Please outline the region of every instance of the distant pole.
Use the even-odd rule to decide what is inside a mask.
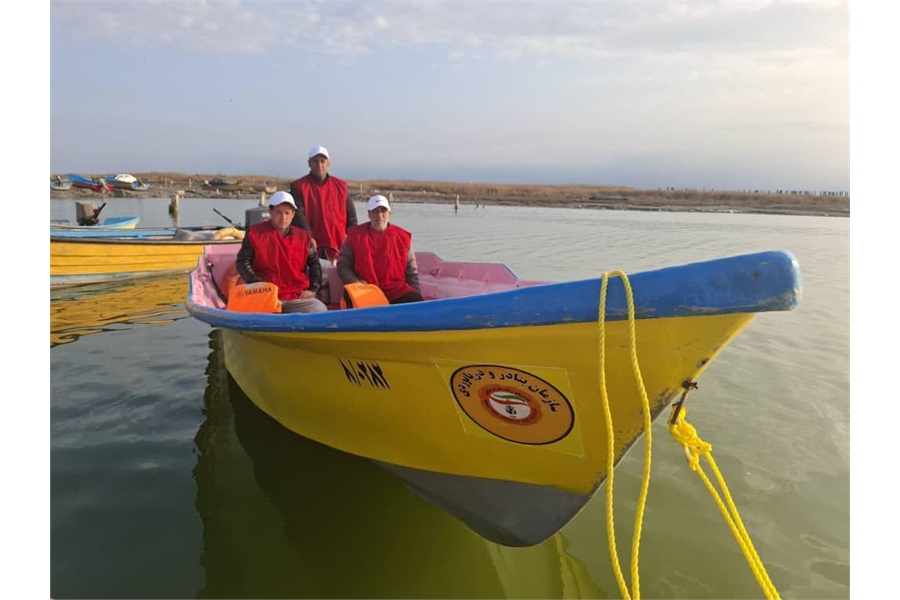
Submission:
[[[266,205],[266,194],[267,193],[263,192],[260,195],[260,200],[259,207],[260,205],[262,207]]]
[[[455,206],[455,212],[458,212],[460,204],[459,195],[456,195]]]
[[[174,192],[171,198],[171,201],[168,209],[170,213],[177,213],[179,208],[180,190]]]
[[[394,204],[392,192],[389,192],[389,203],[392,208],[393,208],[393,204]]]

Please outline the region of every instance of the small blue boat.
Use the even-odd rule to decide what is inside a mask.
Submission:
[[[51,234],[56,234],[59,230],[64,231],[73,229],[78,230],[86,230],[95,232],[99,230],[109,230],[121,232],[123,230],[132,230],[136,228],[140,220],[140,217],[134,216],[125,216],[121,217],[111,217],[107,218],[95,225],[84,225],[67,220],[61,219],[50,219]]]
[[[68,173],[67,176],[74,186],[78,188],[90,189],[96,192],[103,193],[109,192],[111,188],[108,182],[102,178],[95,179],[91,177]]]
[[[126,230],[134,230],[139,222],[140,216],[125,216],[109,217],[100,222],[99,215],[107,203],[105,202],[97,209],[92,201],[77,201],[76,206],[76,222],[64,219],[50,219],[51,236],[57,232],[63,232],[69,230],[84,230],[94,232],[101,230],[121,231]]]

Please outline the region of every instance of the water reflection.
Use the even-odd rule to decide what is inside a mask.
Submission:
[[[409,493],[400,481],[368,460],[332,449],[290,432],[253,405],[225,370],[219,330],[211,330],[205,399],[205,418],[194,439],[199,456],[193,473],[197,488],[196,507],[204,526],[202,561],[207,580],[197,597],[396,598],[607,597],[589,579],[583,565],[566,552],[564,539],[557,536],[534,548],[506,548],[483,540],[454,519]]]
[[[188,317],[184,304],[188,289],[188,281],[184,275],[162,278],[131,283],[112,283],[87,285],[51,291],[50,308],[50,348],[71,343],[83,336],[108,331],[118,331],[131,328],[135,325],[168,323]]]

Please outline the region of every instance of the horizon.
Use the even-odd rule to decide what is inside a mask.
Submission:
[[[679,191],[752,194],[778,194],[791,195],[795,194],[849,196],[849,190],[820,190],[779,188],[774,190],[757,187],[742,189],[707,188],[642,187],[605,183],[528,183],[499,181],[495,182],[450,180],[402,179],[373,178],[369,179],[348,179],[333,175],[349,183],[381,182],[403,184],[485,186],[531,187],[580,187],[626,189],[632,189],[636,191]],[[153,171],[135,170],[126,173],[144,178],[151,177],[181,176],[189,179],[198,178],[220,178],[232,180],[240,180],[244,178],[263,179],[265,184],[270,180],[282,180],[291,181],[302,176],[282,176],[260,173],[235,173],[209,172]],[[83,171],[79,173],[69,171],[50,174],[51,179],[56,176],[68,177],[68,175],[87,175],[97,179],[126,171]]]
[[[308,148],[321,144],[331,151],[331,172],[342,179],[436,181],[521,185],[583,185],[716,190],[775,189],[849,191],[849,2],[656,2],[652,3],[582,2],[412,3],[224,2],[111,3],[51,0],[50,5],[50,172],[133,172],[138,164],[150,171],[269,174],[283,179],[305,175]],[[85,84],[84,74],[116,73],[97,85]]]

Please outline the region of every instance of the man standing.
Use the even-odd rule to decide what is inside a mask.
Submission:
[[[310,170],[309,174],[292,182],[290,186],[290,192],[296,202],[298,208],[292,224],[311,231],[318,247],[318,255],[335,264],[341,247],[349,229],[357,224],[356,209],[349,196],[346,182],[329,174],[330,158],[328,150],[321,146],[314,146],[309,153],[308,163]]]
[[[369,222],[351,228],[341,249],[337,265],[338,274],[344,284],[364,282],[377,285],[383,292],[390,304],[396,304],[422,301],[417,263],[412,244],[412,234],[408,231],[390,223],[390,205],[387,198],[381,195],[375,195],[370,198],[367,205]]]
[[[246,233],[236,259],[236,269],[245,283],[265,281],[278,285],[278,298],[282,303],[282,312],[324,312],[328,309],[316,296],[322,281],[322,271],[312,238],[309,232],[298,227],[292,227],[292,220],[295,216],[297,208],[291,195],[283,191],[278,191],[270,197],[269,204],[271,219],[253,225]]]

